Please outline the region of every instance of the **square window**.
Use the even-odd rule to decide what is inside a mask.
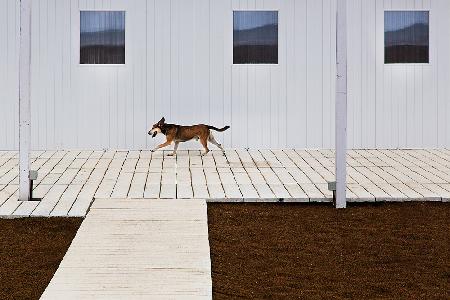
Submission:
[[[385,11],[384,16],[385,52],[385,64],[406,63],[429,63],[429,11]]]
[[[233,64],[278,64],[278,11],[233,11]]]
[[[80,64],[125,64],[125,11],[80,11]]]

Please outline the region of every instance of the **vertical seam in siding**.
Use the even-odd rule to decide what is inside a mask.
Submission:
[[[9,1],[6,1],[6,40],[9,40],[9,17],[8,19],[9,13]],[[10,145],[8,143],[8,138],[9,132],[8,127],[9,129],[8,122],[9,118],[5,118],[5,123],[6,135],[5,133],[6,139],[6,147],[10,149]],[[6,65],[7,75],[9,72],[9,60],[10,62],[9,55],[9,48],[7,44],[6,47],[6,59],[7,67]],[[8,85],[7,83],[6,90],[10,89],[9,88]],[[9,97],[9,93],[7,93],[7,98]]]
[[[377,82],[378,84],[377,75],[377,54],[376,52],[378,47],[377,44],[377,34],[378,36],[377,27],[377,3],[378,2],[374,1],[374,13],[375,11],[374,23],[375,27],[374,28],[375,31],[374,36],[375,56],[374,61],[375,61],[374,65],[375,79],[375,86],[374,90],[375,96],[374,100],[375,102],[375,108],[374,113],[375,117],[374,124],[374,139],[375,143],[374,146],[377,147],[377,118],[377,105],[378,107],[377,98]]]
[[[156,112],[155,114],[156,106],[156,83],[155,85],[156,77],[156,68],[155,64],[156,60],[156,19],[156,0],[153,0],[153,45],[154,49],[153,54],[153,87],[154,85],[153,92],[153,114],[154,116],[153,118],[155,121],[156,117]]]
[[[211,1],[208,1],[208,5],[209,5],[208,9],[209,13],[208,18],[208,50],[209,56],[208,75],[208,79],[209,83],[208,88],[208,122],[211,123]]]
[[[59,148],[56,139],[56,63],[53,63],[53,114],[53,143],[52,147],[54,147]],[[54,3],[54,17],[53,15],[54,21],[53,36],[55,44],[57,42],[56,27],[57,27],[56,20],[56,13],[57,15],[56,6],[56,0]]]
[[[361,55],[360,58],[361,59],[360,64],[361,79],[360,94],[360,100],[359,98],[360,106],[360,121],[361,123],[359,124],[360,128],[360,133],[359,146],[360,148],[364,144],[363,139],[363,132],[366,128],[363,123],[364,123],[363,112],[363,104],[365,104],[365,101],[363,101],[363,87],[367,88],[367,85],[364,85],[364,80],[366,76],[366,73],[363,73],[363,63],[365,63],[363,60],[363,55]],[[360,40],[361,46],[360,44],[361,51],[365,51],[363,49],[364,45],[363,36],[364,38],[363,28],[366,29],[363,25],[363,6],[364,2],[363,1],[361,2],[360,11],[361,28],[360,35]]]
[[[230,87],[231,85],[230,94],[230,123],[232,123],[233,117],[232,119],[233,111],[233,65],[232,63],[227,66],[230,68]],[[233,133],[231,133],[230,136],[230,146],[233,147]],[[232,0],[230,0],[230,7],[232,13],[233,11],[233,7]],[[234,30],[234,20],[232,24]],[[233,49],[231,50],[234,51]],[[234,124],[229,124],[232,125]],[[232,46],[233,47],[233,43]]]
[[[145,53],[145,125],[148,126],[148,31],[148,1],[146,0],[145,3],[145,38],[145,46],[146,44]],[[145,142],[145,146],[147,150],[148,147],[148,138],[146,135]]]
[[[306,11],[305,26],[305,30],[306,34],[305,39],[306,43],[305,44],[305,66],[306,72],[305,97],[305,109],[306,113],[305,122],[306,134],[305,143],[305,147],[308,148],[308,97],[308,79],[307,81],[308,75],[308,63],[307,65],[308,57],[308,49],[307,45],[308,37],[308,12],[307,14],[308,6],[308,1],[310,0],[307,0],[305,4],[306,4]]]
[[[45,118],[45,131],[44,129],[45,135],[45,148],[48,148],[48,118]],[[48,20],[48,10],[49,12],[48,5],[48,0],[46,0],[46,11],[47,15],[46,22],[46,45],[48,45],[48,25],[49,27]],[[48,112],[48,89],[49,88],[45,87],[45,114],[49,113]],[[46,76],[47,78],[49,68],[48,67],[48,51],[44,54],[46,54],[46,66],[47,64],[46,72]]]
[[[288,143],[288,95],[289,97],[288,88],[288,70],[287,66],[288,52],[288,46],[287,48],[288,42],[288,27],[287,16],[288,16],[286,7],[288,3],[285,3],[283,13],[287,14],[286,15],[285,20],[285,40],[284,44],[285,50],[285,61],[284,65],[285,71],[285,102],[284,123],[284,135],[285,135],[283,148],[287,147]],[[295,54],[294,54],[292,58],[294,61]],[[280,17],[278,15],[278,23],[279,21]],[[294,14],[295,12],[295,6],[294,7]],[[295,20],[294,22],[294,28],[295,26]],[[295,41],[293,45],[294,47],[295,45]],[[294,0],[294,5],[295,5],[295,1]]]
[[[435,89],[436,93],[436,100],[437,102],[435,116],[437,117],[435,118],[437,131],[436,136],[435,147],[441,147],[440,138],[439,140],[440,135],[439,118],[439,102],[440,104],[439,98],[440,100],[439,94],[440,96],[439,89],[439,66],[440,66],[438,62],[439,58],[439,52],[438,54],[439,46],[439,38],[433,39],[434,41],[434,48],[433,53],[434,53],[433,57],[435,70],[436,85]],[[439,19],[434,19],[437,17],[433,17],[433,25],[436,29],[432,30],[434,31],[429,33],[433,33],[433,37],[435,36],[434,30],[438,30],[439,26],[439,22],[438,24]],[[430,7],[429,18],[429,25],[431,25],[430,19],[432,11]],[[429,35],[429,51],[431,46],[430,39],[431,38]],[[429,62],[430,60],[430,52],[429,54]],[[431,4],[434,5],[436,4]]]
[[[168,70],[169,74],[168,79],[169,77],[169,115],[171,119],[172,117],[172,79],[171,81],[172,75],[172,49],[173,51],[172,44],[172,33],[173,35],[172,29],[173,31],[172,24],[172,0],[169,0],[169,50],[169,66]]]
[[[320,147],[323,148],[324,144],[324,135],[325,137],[324,130],[324,113],[323,115],[324,107],[324,46],[324,16],[324,4],[323,0],[321,2],[321,9],[322,21],[321,19],[322,24],[321,29],[322,33],[321,40],[322,47],[321,48],[321,55],[322,65],[321,67],[322,71],[321,78],[322,76],[321,85],[321,111],[322,126],[321,131],[321,143]]]

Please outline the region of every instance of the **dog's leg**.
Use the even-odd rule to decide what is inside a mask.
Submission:
[[[208,138],[202,138],[201,136],[200,141],[204,148],[204,152],[202,154],[202,156],[208,155],[207,154],[209,151],[207,144],[208,140]]]
[[[171,144],[171,141],[167,141],[164,143],[159,145],[152,150],[151,151],[153,152],[159,149],[167,146]]]
[[[172,153],[170,154],[167,155],[169,156],[175,156],[177,151],[178,146],[180,142],[175,142],[174,147],[174,149]]]
[[[208,139],[212,144],[213,144],[219,148],[222,152],[225,152],[224,149],[221,144],[218,143],[215,139],[211,131]]]

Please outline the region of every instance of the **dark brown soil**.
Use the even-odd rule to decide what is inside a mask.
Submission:
[[[212,261],[213,293],[215,299],[245,298],[250,299],[444,299],[450,299],[450,203],[407,203],[353,206],[345,210],[337,210],[329,206],[320,205],[260,204],[223,204],[215,203],[208,206],[209,229]]]
[[[0,219],[0,299],[38,299],[50,281],[64,255],[83,219],[78,218],[22,218],[20,219]]]

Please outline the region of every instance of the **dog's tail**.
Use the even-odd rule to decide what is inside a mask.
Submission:
[[[213,126],[208,126],[210,125],[207,126],[209,130],[210,129],[220,132],[222,132],[230,128],[230,126],[226,126],[222,128],[220,128],[220,129]]]

